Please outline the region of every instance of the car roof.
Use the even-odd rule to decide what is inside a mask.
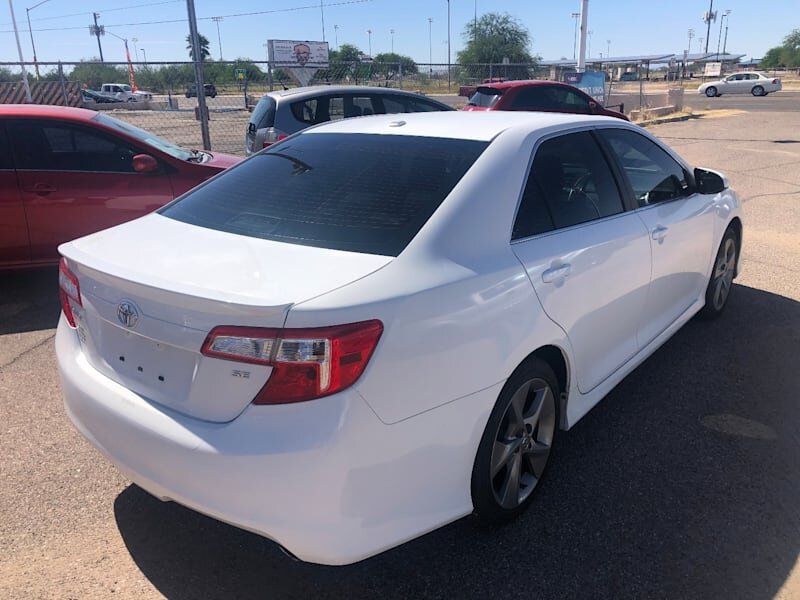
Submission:
[[[506,89],[520,87],[530,87],[543,85],[565,87],[575,90],[574,86],[561,82],[546,80],[515,80],[496,83],[491,83],[481,84],[476,87],[480,88],[485,87],[499,89]]]
[[[85,121],[92,119],[97,113],[91,110],[80,108],[46,105],[24,104],[0,104],[0,116],[26,116],[50,118],[56,118],[72,120]]]
[[[458,139],[481,141],[490,141],[506,130],[521,127],[533,132],[538,130],[543,131],[561,125],[566,129],[571,126],[612,124],[617,127],[629,127],[628,123],[614,117],[581,115],[566,113],[533,112],[523,111],[488,111],[482,112],[462,111],[407,113],[380,115],[334,121],[304,130],[301,134],[336,133],[354,133],[413,136]]]
[[[316,96],[325,93],[365,93],[367,92],[375,94],[400,94],[409,96],[426,97],[421,94],[395,88],[389,88],[373,86],[341,85],[316,85],[269,92],[267,95],[278,98],[284,98],[289,97],[296,98],[300,98],[308,96]]]

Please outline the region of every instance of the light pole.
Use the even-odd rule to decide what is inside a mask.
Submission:
[[[12,0],[9,0],[9,5],[12,21],[16,41],[20,63],[25,92],[26,94],[26,100],[28,103],[32,103],[32,98],[27,74],[24,63],[20,41],[13,7]]]
[[[728,53],[726,52],[727,42],[728,28],[729,24],[727,23],[726,22],[725,31],[725,35],[723,45],[723,55]],[[728,20],[729,22],[729,17]]]
[[[320,0],[321,21],[322,27],[322,42],[326,41],[325,34],[324,10],[323,0]]]
[[[691,43],[693,38],[695,34],[695,30],[691,28],[688,31],[688,44],[687,55],[691,54]]]
[[[338,24],[334,24],[333,29],[334,27],[335,35],[335,46],[338,51],[339,44],[338,46],[338,28],[339,28]]]
[[[223,60],[221,40],[220,27],[219,23],[225,19],[221,16],[213,16],[212,19],[216,24],[218,35],[218,40],[220,60],[221,61]]]
[[[610,45],[611,41],[609,38],[607,41],[606,39],[607,45],[607,55],[606,53],[607,60],[610,56]]]
[[[429,76],[432,77],[432,24],[433,20],[432,17],[428,17],[429,29]]]
[[[26,8],[26,12],[27,20],[31,42],[32,48],[32,52],[34,65],[36,78],[38,80],[40,76],[37,59],[33,36],[32,31],[30,17],[30,11],[45,3],[51,0],[42,0],[42,1],[29,8]]]
[[[371,40],[372,30],[370,29],[365,30],[368,34],[368,41],[369,55],[370,59],[372,59],[372,55]]]
[[[142,50],[144,61],[144,65],[147,66],[147,60],[146,51],[143,47],[141,50]]]
[[[721,16],[720,21],[720,30],[718,38],[717,53],[717,60],[719,60],[720,47],[722,39],[722,32],[724,20],[728,17],[731,12],[731,9],[726,9]]]
[[[447,2],[447,22],[448,36],[447,40],[448,52],[448,91],[450,90],[451,84],[451,46],[450,23],[450,0],[446,0]]]
[[[587,34],[588,38],[587,54],[590,58],[591,56],[591,41],[593,33],[593,30],[588,30]]]
[[[572,12],[571,15],[575,22],[574,25],[574,31],[573,54],[573,60],[577,59],[576,58],[577,38],[578,25],[578,21],[581,16],[579,12]]]
[[[98,18],[100,15],[94,11],[93,15],[94,21],[94,26],[90,25],[90,35],[96,36],[100,55],[100,60],[102,64],[104,61],[102,48],[100,40],[100,36],[105,34],[104,26],[98,26]]]
[[[394,39],[395,29],[390,29],[391,41],[391,53],[394,54]]]
[[[137,44],[138,40],[138,38],[133,37],[135,38],[131,38],[131,40],[134,45],[135,55],[137,64],[139,61]]]

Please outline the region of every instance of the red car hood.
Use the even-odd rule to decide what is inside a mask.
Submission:
[[[464,106],[463,110],[466,111],[489,111],[489,107],[483,107],[467,104],[469,105]]]
[[[243,157],[221,153],[215,152],[210,152],[212,158],[209,162],[201,163],[206,166],[212,166],[221,169],[225,169],[234,165],[243,160]]]

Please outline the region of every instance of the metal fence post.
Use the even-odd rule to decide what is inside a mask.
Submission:
[[[66,90],[65,80],[62,63],[59,60],[58,65],[58,73],[60,85],[64,102],[64,106],[69,106],[68,98]]]
[[[211,150],[211,145],[208,120],[209,116],[205,96],[205,91],[203,77],[203,60],[197,27],[194,0],[187,0],[187,6],[190,29],[190,36],[192,49],[199,114],[203,144],[204,150]]]

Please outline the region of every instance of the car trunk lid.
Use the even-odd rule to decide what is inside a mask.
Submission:
[[[101,373],[153,402],[192,417],[219,423],[234,419],[250,403],[272,373],[269,366],[246,364],[202,355],[200,351],[208,333],[219,325],[281,328],[292,305],[327,292],[365,276],[391,261],[391,257],[336,251],[253,238],[202,228],[153,214],[133,222],[62,245],[60,249],[79,282],[83,308],[77,316],[78,334],[86,359]]]

